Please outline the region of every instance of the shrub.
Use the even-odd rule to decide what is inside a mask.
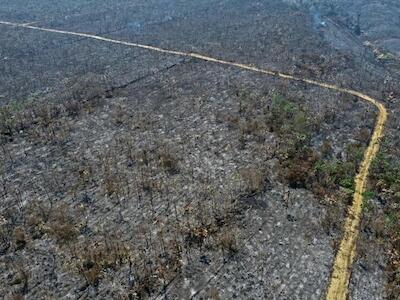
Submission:
[[[171,175],[175,175],[175,174],[179,173],[179,169],[178,158],[173,153],[167,146],[163,146],[161,147],[160,147],[157,154],[158,162],[160,166],[163,170],[167,172]]]
[[[76,227],[72,217],[68,212],[64,206],[62,206],[55,209],[51,217],[51,221],[48,223],[49,233],[55,237],[60,242],[69,242],[75,239],[78,235],[78,231]]]
[[[113,238],[112,240],[101,240],[86,242],[83,244],[78,245],[73,249],[76,265],[79,272],[84,278],[89,285],[97,285],[102,276],[102,272],[108,268],[112,268],[114,269],[123,264],[126,263],[129,258],[129,247],[123,243]]]
[[[208,294],[207,299],[216,300],[221,300],[221,297],[218,289],[214,287],[213,287],[208,290]]]
[[[245,186],[244,188],[246,193],[251,194],[257,194],[262,192],[263,191],[266,184],[267,179],[265,173],[259,168],[254,167],[250,167],[241,170],[240,173],[243,183],[244,181]]]
[[[115,174],[110,174],[109,172],[105,172],[107,173],[104,176],[103,187],[104,191],[107,196],[111,196],[115,194],[118,196],[122,188],[121,183],[122,185],[120,178]]]
[[[232,227],[224,227],[217,237],[217,240],[220,247],[222,251],[226,252],[230,255],[233,255],[238,252],[238,248],[237,239],[236,237],[237,233]]]
[[[266,116],[267,124],[270,128],[272,132],[276,132],[280,135],[288,134],[303,135],[308,135],[311,124],[310,120],[307,116],[307,112],[305,111],[295,104],[285,99],[279,95],[275,95],[272,100],[271,108],[270,109]]]
[[[332,146],[332,142],[329,140],[324,140],[324,141],[320,149],[321,154],[322,158],[329,158],[331,155],[333,150]]]
[[[19,226],[15,228],[13,232],[13,240],[15,245],[15,249],[18,250],[20,250],[24,248],[27,242],[25,231],[22,226]]]
[[[70,100],[66,100],[63,104],[65,112],[66,112],[67,116],[72,117],[76,117],[81,114],[83,108],[82,101],[72,99]]]

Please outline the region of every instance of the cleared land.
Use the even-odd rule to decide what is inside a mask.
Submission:
[[[6,220],[4,233],[11,232],[14,240],[5,242],[5,268],[13,267],[6,275],[16,280],[16,294],[40,295],[69,292],[98,297],[138,297],[164,295],[178,297],[283,297],[318,298],[323,296],[327,287],[334,249],[339,246],[343,217],[348,208],[359,216],[368,168],[376,153],[386,116],[384,108],[370,98],[361,94],[362,98],[377,105],[380,111],[375,128],[373,122],[376,116],[352,98],[361,95],[346,88],[308,80],[311,84],[350,93],[350,97],[307,86],[307,80],[296,79],[293,85],[249,73],[255,71],[290,79],[289,75],[257,68],[174,50],[171,54],[185,55],[184,59],[154,56],[139,52],[144,68],[139,68],[115,85],[109,77],[88,81],[82,90],[75,86],[60,94],[63,89],[55,88],[38,102],[23,102],[22,107],[10,102],[2,112],[7,124],[3,129],[3,165],[7,171],[3,181],[4,216],[18,207],[18,218],[11,224]],[[353,272],[350,295],[383,295],[380,270],[373,266],[368,276],[378,287],[353,284],[358,271]],[[35,260],[41,257],[37,252],[41,246],[44,256],[53,255],[52,272],[45,276],[20,259],[22,253]],[[337,257],[353,254],[355,240],[351,238],[361,219],[347,221],[345,236]],[[330,77],[317,62],[316,68],[303,64],[297,76]],[[56,280],[60,271],[67,275],[65,283],[56,290],[35,284],[35,280]],[[198,59],[226,64],[223,68],[199,64]],[[83,279],[86,283],[78,291],[70,288]],[[34,165],[40,160],[45,168],[37,173]],[[354,206],[347,207],[354,190]],[[354,186],[351,179],[361,170]],[[146,62],[155,62],[152,71]],[[362,163],[362,154],[366,146],[366,154]],[[24,157],[25,165],[17,164]],[[27,201],[34,194],[36,201]],[[250,54],[243,58],[253,60]],[[237,66],[245,71],[236,72]]]

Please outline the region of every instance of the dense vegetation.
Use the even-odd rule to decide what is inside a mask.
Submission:
[[[397,151],[391,151],[388,143],[385,143],[382,150],[373,163],[371,175],[371,188],[380,202],[382,210],[377,209],[379,206],[368,203],[368,198],[366,204],[365,215],[371,223],[370,226],[381,243],[388,245],[387,250],[388,259],[389,263],[388,272],[390,280],[389,282],[390,288],[388,297],[393,300],[399,295],[400,291],[400,210],[400,162]]]

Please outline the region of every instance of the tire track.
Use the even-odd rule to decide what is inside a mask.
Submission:
[[[136,43],[127,42],[85,33],[73,32],[33,26],[28,23],[23,24],[1,21],[0,24],[28,29],[61,34],[80,37],[143,49],[176,56],[187,57],[228,66],[236,67],[242,69],[281,78],[288,80],[301,82],[358,97],[365,102],[371,104],[377,108],[379,114],[376,120],[374,130],[369,145],[364,153],[364,157],[355,180],[355,191],[353,197],[353,201],[349,209],[345,222],[342,239],[333,266],[330,280],[326,295],[326,300],[345,300],[348,293],[348,288],[352,266],[356,252],[356,242],[358,237],[362,211],[363,197],[365,190],[370,167],[373,160],[379,151],[380,141],[384,134],[384,130],[387,119],[387,111],[384,105],[376,99],[357,91],[340,87],[336,85],[316,81],[256,67],[256,66],[238,63],[215,58],[197,53],[177,51]]]

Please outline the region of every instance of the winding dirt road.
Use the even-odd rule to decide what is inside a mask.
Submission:
[[[235,67],[251,71],[294,81],[302,82],[339,92],[349,94],[357,97],[364,101],[373,105],[377,108],[379,113],[376,121],[374,130],[368,147],[365,152],[359,171],[355,179],[355,190],[352,204],[349,209],[347,217],[345,222],[343,236],[334,263],[328,289],[326,295],[326,300],[345,300],[348,293],[348,288],[352,267],[356,252],[356,242],[359,234],[359,230],[362,212],[363,197],[366,187],[367,178],[371,164],[377,153],[387,119],[387,111],[384,105],[378,101],[360,92],[340,87],[330,84],[263,69],[250,65],[227,61],[200,54],[170,50],[147,45],[122,41],[85,33],[73,32],[47,28],[38,27],[27,24],[22,24],[0,21],[0,24],[5,25],[23,28],[67,35],[83,37],[111,43],[140,48],[167,54],[193,58],[206,61]]]

